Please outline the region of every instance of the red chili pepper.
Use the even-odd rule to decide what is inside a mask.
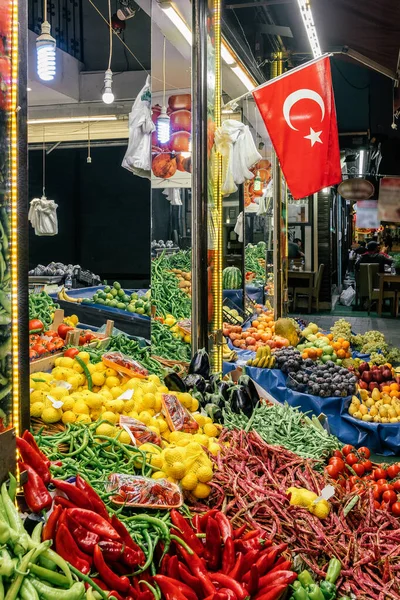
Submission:
[[[192,575],[189,571],[183,564],[179,562],[178,564],[179,574],[179,578],[191,588],[192,588],[199,597],[203,596],[203,591],[198,579]]]
[[[132,549],[136,552],[143,553],[141,549],[132,539],[130,534],[123,523],[114,515],[112,515],[111,520],[111,524],[123,542]],[[144,558],[144,553],[143,556]]]
[[[56,535],[55,544],[56,551],[63,558],[68,561],[76,568],[84,574],[88,574],[90,570],[91,557],[83,553],[76,544],[72,535],[64,523],[58,526]]]
[[[113,590],[109,592],[108,597],[114,596],[116,599],[117,600],[126,600],[126,597],[123,598],[117,591]]]
[[[279,545],[264,551],[255,564],[256,564],[259,572],[260,577],[267,573],[274,566],[277,556],[282,552],[287,549],[287,544],[281,544]],[[243,577],[243,581],[246,582],[248,581],[250,575],[248,569]]]
[[[235,550],[233,541],[231,537],[227,537],[223,551],[222,562],[222,572],[227,575],[233,568],[235,564]]]
[[[244,541],[242,539],[238,540],[235,540],[235,547],[236,551],[240,551],[246,553],[253,549],[262,550],[272,545],[272,541],[265,539],[261,536],[254,537],[248,540]]]
[[[221,588],[218,592],[219,594],[223,594],[224,596],[224,600],[237,600],[237,596],[236,595],[231,589],[225,588]]]
[[[203,562],[199,556],[194,552],[190,555],[181,545],[176,545],[176,549],[179,555],[184,559],[192,574],[197,577],[202,587],[204,593],[207,595],[213,594],[217,591],[215,587],[211,581],[209,574]]]
[[[174,579],[179,579],[179,562],[178,557],[175,555],[170,557],[170,559],[168,563],[167,572],[167,576]]]
[[[70,483],[63,481],[55,479],[51,479],[51,483],[58,489],[67,495],[69,500],[73,503],[76,507],[84,509],[93,510],[92,504],[86,494],[74,485]]]
[[[99,514],[104,518],[109,521],[111,521],[104,503],[96,492],[91,486],[91,485],[84,480],[78,473],[76,479],[76,485],[78,489],[84,492],[91,505],[93,510]]]
[[[50,466],[50,462],[46,455],[42,452],[37,444],[35,439],[31,432],[29,430],[25,430],[22,436],[22,437],[39,455],[47,466]]]
[[[258,569],[256,565],[252,565],[250,572],[249,580],[247,586],[246,585],[248,592],[252,597],[257,591],[259,586],[259,580],[260,578]]]
[[[291,561],[289,560],[284,560],[284,561],[276,565],[268,572],[271,573],[281,570],[285,571],[286,570],[290,570],[292,565]]]
[[[254,600],[278,600],[281,596],[283,592],[288,588],[287,584],[280,584],[276,586],[275,586],[262,594],[263,595],[257,595]]]
[[[47,485],[50,481],[50,472],[47,464],[45,463],[40,454],[38,454],[34,448],[24,439],[17,436],[16,441],[18,449],[24,463],[32,468],[38,475],[43,481]]]
[[[185,518],[176,510],[172,509],[170,514],[172,522],[181,532],[181,536],[191,549],[195,552],[201,557],[204,552],[204,547],[202,543],[199,538],[197,538],[192,528]]]
[[[240,552],[239,552],[236,557],[236,562],[233,568],[228,574],[231,577],[236,580],[240,580],[242,574],[244,570],[243,565],[244,567],[244,555]]]
[[[251,530],[243,535],[242,538],[245,541],[261,535],[262,531],[263,530],[257,529],[253,529],[255,530]]]
[[[276,585],[282,583],[286,583],[287,586],[297,578],[297,574],[289,570],[281,570],[279,571],[270,572],[267,574],[260,578],[259,585],[260,590],[272,584]]]
[[[201,533],[200,528],[200,517],[197,513],[192,519],[192,526],[195,532],[197,533]]]
[[[172,578],[162,575],[156,575],[152,578],[159,586],[162,592],[168,597],[169,594],[173,594],[171,590],[175,590],[182,594],[184,598],[187,598],[187,600],[197,600],[197,596],[193,590],[187,585],[176,579]]]
[[[54,503],[63,507],[64,508],[76,508],[75,504],[71,502],[67,499],[61,496],[56,495],[55,497],[54,495]]]
[[[107,591],[108,589],[104,582],[98,578],[92,577],[91,576],[92,581],[94,581],[102,590]]]
[[[52,498],[47,489],[42,479],[30,465],[20,461],[19,464],[20,471],[26,471],[28,475],[27,483],[23,484],[25,499],[29,508],[33,512],[38,513],[45,509],[49,509],[52,504]]]
[[[224,543],[225,543],[228,537],[233,538],[233,531],[232,526],[229,520],[223,512],[219,511],[215,514],[215,519],[218,525],[221,536]]]
[[[239,600],[244,600],[248,596],[247,591],[243,588],[241,584],[228,575],[220,573],[212,573],[211,578],[212,582],[227,588],[233,591],[236,595]]]
[[[120,536],[110,523],[108,522],[99,515],[90,510],[79,508],[74,508],[72,509],[68,509],[68,512],[78,523],[97,534],[102,538],[105,538],[113,540],[119,540]]]
[[[241,537],[245,532],[247,527],[247,524],[244,524],[244,525],[236,529],[234,529],[233,534],[233,539],[237,539]]]
[[[120,577],[113,572],[106,564],[101,550],[98,544],[94,549],[93,558],[95,567],[103,581],[111,588],[116,590],[120,592],[126,593],[130,588],[130,584],[129,579],[125,576]]]
[[[209,569],[214,570],[218,570],[221,560],[221,541],[220,530],[217,522],[211,515],[208,519],[206,527],[206,539],[207,557],[207,561]]]
[[[127,566],[133,569],[138,565],[144,564],[145,558],[143,551],[139,547],[140,553],[133,550],[124,544],[116,541],[100,541],[99,545],[103,553],[103,555],[106,561],[115,562],[122,561]]]
[[[46,523],[43,528],[42,533],[42,541],[50,540],[54,540],[57,527],[60,516],[63,511],[63,507],[60,504],[56,505],[48,518]]]
[[[74,539],[81,550],[86,553],[92,555],[95,545],[100,541],[100,536],[93,532],[88,530],[77,522],[71,515],[67,513],[67,524],[68,528],[73,535]]]
[[[211,516],[213,516],[218,512],[217,509],[211,509],[199,517],[199,522],[200,532],[205,533],[208,519]]]
[[[160,574],[166,575],[168,570],[168,565],[170,558],[171,557],[167,554],[166,553],[162,559],[160,567]]]
[[[239,581],[241,581],[244,574],[248,572],[251,568],[252,564],[254,564],[260,554],[260,550],[250,550],[249,552],[243,555],[243,560],[237,573],[237,576],[233,576],[232,573],[229,573],[230,576]]]

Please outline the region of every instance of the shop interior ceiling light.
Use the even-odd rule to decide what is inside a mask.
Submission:
[[[37,69],[38,77],[43,81],[50,81],[54,80],[56,73],[56,40],[51,35],[51,28],[50,24],[47,20],[47,0],[44,0],[43,11],[43,16],[44,20],[41,26],[41,33],[36,40],[37,64]]]
[[[310,44],[313,54],[314,58],[319,58],[322,54],[318,38],[317,33],[312,14],[311,7],[309,0],[297,0],[306,31]]]
[[[160,2],[160,6],[166,15],[176,27],[189,44],[192,45],[192,33],[190,29],[186,23],[177,11],[173,5],[168,2],[164,2]]]
[[[169,142],[170,138],[170,118],[167,113],[166,104],[166,93],[165,89],[166,85],[166,39],[164,36],[163,45],[163,103],[160,115],[158,117],[156,125],[157,134],[157,138],[160,144],[165,144]]]
[[[79,117],[51,118],[41,119],[31,119],[27,121],[28,125],[51,124],[74,123],[82,123],[102,121],[117,121],[117,115],[105,115],[103,116]]]
[[[109,56],[108,67],[105,73],[104,84],[104,90],[102,95],[102,99],[105,104],[109,104],[113,103],[115,98],[112,89],[112,72],[111,67],[113,46],[113,42],[112,38],[113,34],[112,22],[111,7],[111,0],[108,0],[108,14],[109,36]]]

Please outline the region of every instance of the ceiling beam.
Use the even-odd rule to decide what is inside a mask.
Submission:
[[[285,26],[281,26],[266,24],[260,24],[256,26],[257,31],[264,34],[285,37],[293,38],[293,34],[290,27]]]
[[[229,4],[224,8],[231,9],[249,8],[256,7],[260,7],[264,6],[266,7],[276,5],[287,4],[291,4],[294,0],[259,0],[261,1],[242,3],[233,4]]]

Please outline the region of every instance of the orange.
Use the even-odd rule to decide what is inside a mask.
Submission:
[[[382,392],[389,393],[391,390],[389,385],[386,385],[382,387]]]
[[[342,348],[347,350],[350,346],[350,342],[346,340],[342,343]]]
[[[260,322],[258,320],[254,320],[253,322],[252,320],[252,327],[258,328],[257,327],[259,326]]]
[[[345,340],[343,339],[345,338],[339,337],[337,340],[337,341],[341,346]]]
[[[333,334],[331,333],[330,332],[327,336],[330,341],[334,340],[333,339]]]
[[[308,357],[308,352],[304,351],[301,356],[302,356],[303,359],[307,359],[309,356]]]
[[[392,392],[391,390],[389,394],[392,398],[394,397],[399,398],[400,396],[400,392],[396,390],[392,390]]]
[[[398,391],[399,389],[399,385],[397,383],[394,383],[390,384],[390,389],[391,391],[395,390],[393,391]]]
[[[337,352],[337,357],[340,359],[342,359],[346,357],[346,353],[345,350],[341,349],[340,348]]]
[[[318,348],[320,349],[317,349],[317,356],[320,357],[322,356],[323,352],[322,348]]]
[[[351,358],[351,352],[346,352],[346,358]]]
[[[333,342],[332,346],[334,349],[336,351],[341,349],[341,343],[340,345],[339,341],[335,341],[337,342]]]

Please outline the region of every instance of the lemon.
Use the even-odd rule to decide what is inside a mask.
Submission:
[[[203,428],[204,434],[208,436],[209,437],[216,437],[218,434],[218,430],[216,426],[214,424],[210,423],[206,423]]]
[[[96,368],[94,364],[89,363],[88,365],[87,363],[87,368],[90,374],[94,373]]]
[[[69,410],[65,412],[64,412],[62,416],[62,422],[65,424],[69,423],[73,423],[76,421],[77,417],[73,411]]]
[[[144,394],[148,394],[149,393],[153,394],[157,393],[158,389],[156,384],[155,383],[150,381],[150,382],[142,384],[142,387]]]
[[[168,428],[168,425],[165,420],[161,418],[157,418],[157,423],[160,433],[161,433],[165,432]]]
[[[122,388],[118,385],[116,385],[118,386],[110,387],[111,394],[114,400],[115,399],[116,399],[123,394],[123,392]],[[109,378],[107,378],[107,382]]]
[[[108,389],[104,389],[104,387],[99,393],[105,401],[106,400],[112,400],[113,398],[112,394],[111,393]]]
[[[106,367],[105,373],[107,378],[110,377],[117,377],[118,374],[117,371],[112,368],[108,367],[107,369]]]
[[[83,368],[78,362],[74,361],[74,363],[73,370],[78,373],[81,374],[83,374],[84,370]]]
[[[153,424],[148,426],[148,429],[154,433],[158,436],[160,435],[160,433],[159,429],[157,425],[158,425],[157,421],[154,419],[153,418],[153,423],[156,422],[156,425]]]
[[[63,401],[64,403],[62,407],[63,412],[70,411],[72,410],[74,405],[75,401],[73,398],[69,397],[64,399]]]
[[[169,392],[168,388],[164,385],[160,385],[162,386],[158,386],[155,391],[158,393],[163,394],[168,394]]]
[[[101,412],[99,409],[95,409],[90,411],[90,416],[92,421],[96,421],[100,418],[101,414]]]
[[[153,473],[151,477],[153,478],[151,479],[162,479],[167,478],[167,474],[165,472],[161,471],[157,471]]]
[[[167,430],[162,433],[162,438],[167,441],[169,441],[169,438],[170,432],[171,431]]]
[[[106,381],[105,383],[110,390],[115,387],[119,386],[120,382],[117,376],[107,376]],[[107,370],[106,373],[107,375]]]
[[[104,373],[95,371],[92,375],[92,381],[94,385],[99,386],[103,386],[106,380]]]
[[[62,411],[58,409],[52,408],[54,407],[50,407],[44,409],[41,415],[42,420],[46,423],[55,423],[59,421],[61,419],[62,415]]]
[[[218,443],[210,443],[208,449],[210,453],[214,456],[217,456],[221,450],[221,449]]]
[[[41,390],[34,390],[30,395],[30,402],[33,403],[38,402],[42,402],[46,399],[47,395],[45,391]]]
[[[77,418],[76,423],[83,424],[90,424],[91,422],[91,418],[89,415],[83,414],[79,414]]]
[[[194,440],[203,446],[207,447],[208,445],[208,437],[207,435],[199,434],[195,434],[193,437]]]
[[[204,427],[203,426],[205,423],[205,417],[201,414],[200,413],[192,415],[193,417],[200,427]]]
[[[168,448],[163,452],[164,458],[167,464],[171,465],[177,462],[183,462],[185,458],[185,453],[183,449],[181,448],[176,447],[174,448]]]
[[[111,437],[114,437],[116,431],[115,427],[111,425],[106,423],[103,423],[97,427],[96,430],[96,434],[99,435]]]
[[[116,424],[119,420],[119,415],[118,415],[111,411],[107,410],[106,411],[102,413],[102,418],[108,421],[113,424]]]
[[[61,363],[62,357],[58,357],[60,358],[56,358],[55,361],[55,367],[61,366]]]
[[[161,382],[158,376],[154,374],[152,374],[148,376],[148,381],[153,383],[157,386],[160,386],[161,384]]]
[[[192,400],[190,410],[193,412],[197,411],[199,407],[199,402],[196,398],[192,398]]]
[[[211,491],[211,487],[204,483],[198,483],[198,484],[191,493],[198,499],[203,499],[208,497]]]
[[[85,375],[81,372],[79,374],[78,372],[79,384],[77,385],[82,386],[86,384],[86,379]]]
[[[88,352],[81,351],[83,352],[78,352],[80,353],[76,356],[79,358],[87,365],[88,364],[90,360],[90,356]]]
[[[129,400],[124,401],[124,413],[128,413],[127,414],[135,408],[135,400],[133,399]]]
[[[182,438],[176,442],[176,445],[180,447],[185,447],[190,443],[190,439],[186,438]]]
[[[159,469],[161,469],[164,463],[163,459],[162,459],[161,455],[154,454],[151,456],[150,463],[151,465]]]
[[[134,389],[134,390],[138,388],[140,383],[141,383],[141,380],[137,378],[131,378],[130,381],[129,379],[125,385],[127,389]]]
[[[202,448],[198,442],[192,441],[186,447],[186,456],[190,457],[194,457],[199,455],[199,454],[203,452]]]
[[[206,424],[209,423],[213,423],[212,419],[208,416],[207,415],[204,419],[204,423]]]
[[[37,418],[41,417],[42,413],[45,408],[45,404],[42,402],[36,401],[30,405],[30,413],[31,417],[35,417]]]
[[[168,475],[175,478],[176,479],[182,479],[184,476],[186,471],[185,464],[182,462],[176,462],[171,465],[168,466]]]
[[[128,412],[129,417],[133,418],[134,419],[138,420],[138,416],[139,416],[137,412],[135,410]]]
[[[126,430],[123,430],[120,434],[118,438],[119,441],[124,444],[132,444],[132,442],[131,438],[129,434]]]
[[[147,425],[152,422],[151,421],[152,417],[150,413],[146,411],[143,411],[139,413],[139,417],[138,417],[141,422]]]
[[[175,443],[179,440],[181,436],[181,432],[177,431],[173,431],[172,433],[171,431],[170,437],[169,439],[171,443]]]
[[[166,480],[174,484],[177,484],[177,480],[174,478],[170,476],[169,476],[165,479],[168,479]]]
[[[202,466],[197,472],[196,474],[199,481],[199,482],[206,483],[211,480],[213,476],[213,472],[211,467],[206,466]]]
[[[149,408],[150,409],[155,407],[156,401],[155,395],[152,393],[145,393],[142,399],[143,405],[144,403],[145,408]]]
[[[76,414],[82,414],[89,415],[89,408],[86,403],[82,400],[79,400],[74,403],[73,408],[73,412]]]
[[[78,387],[80,383],[80,379],[79,375],[73,375],[67,378],[67,382],[71,385],[74,390]]]
[[[182,393],[181,395],[180,393],[179,399],[182,405],[187,408],[190,409],[192,405],[192,396],[188,393]]]
[[[160,413],[162,409],[162,402],[161,398],[157,397],[157,395],[156,394],[155,401],[154,410],[156,414]]]
[[[184,490],[188,490],[190,491],[195,489],[198,484],[198,480],[197,476],[193,472],[189,471],[181,480],[180,484]]]
[[[103,398],[99,395],[101,394],[89,392],[89,394],[85,399],[86,404],[92,409],[99,409],[102,407],[103,403]]]
[[[95,365],[95,372],[105,373],[106,369],[106,366],[101,362],[100,362]]]

